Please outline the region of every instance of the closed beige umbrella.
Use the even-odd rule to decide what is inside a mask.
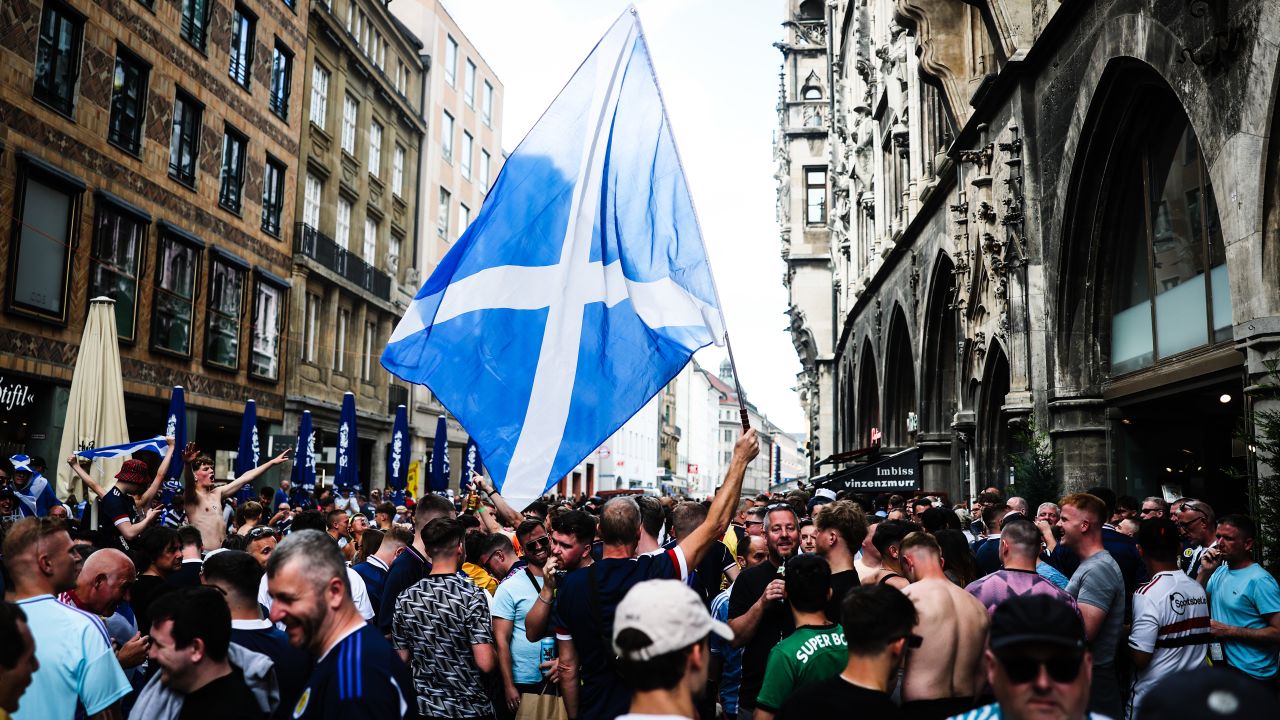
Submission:
[[[80,499],[86,499],[87,490],[62,459],[82,449],[100,447],[128,442],[121,368],[114,301],[106,296],[92,299],[74,368],[58,461],[57,487],[58,497],[63,500],[73,491]],[[96,460],[94,473],[101,472],[100,483],[105,490],[115,484],[115,476],[126,457]]]

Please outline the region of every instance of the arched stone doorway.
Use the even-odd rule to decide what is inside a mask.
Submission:
[[[987,349],[982,379],[977,394],[976,419],[977,456],[976,461],[977,472],[975,493],[988,486],[993,486],[1002,490],[1008,486],[1008,457],[1011,446],[1009,425],[1003,411],[1005,399],[1010,389],[1010,369],[1007,356],[999,342],[992,342]]]
[[[1059,386],[1079,388],[1076,395],[1050,402],[1068,491],[1108,480],[1119,492],[1135,495],[1194,495],[1226,509],[1246,507],[1246,484],[1235,476],[1245,470],[1243,446],[1232,436],[1243,413],[1242,357],[1232,343],[1233,311],[1225,249],[1215,193],[1197,134],[1173,91],[1148,65],[1131,59],[1116,59],[1102,76],[1075,158],[1072,189],[1067,205],[1059,280]]]
[[[881,430],[879,396],[880,389],[876,369],[875,356],[869,341],[864,341],[858,364],[858,383],[856,424],[857,432],[853,449],[868,447],[881,443]]]
[[[959,408],[957,312],[952,306],[955,289],[954,265],[946,254],[940,254],[934,266],[925,312],[920,380],[923,400],[921,423],[917,444],[921,447],[922,479],[924,489],[944,489],[954,500],[963,494],[962,477],[954,470],[960,468],[959,443],[953,443],[953,421]]]
[[[899,305],[892,314],[886,350],[885,373],[886,379],[883,447],[897,449],[915,445],[915,423],[919,421],[916,415],[918,409],[915,378],[915,364],[906,316]]]

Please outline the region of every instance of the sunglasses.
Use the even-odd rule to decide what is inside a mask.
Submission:
[[[1159,508],[1142,508],[1139,513],[1144,515],[1161,511],[1159,509]]]
[[[268,536],[279,537],[279,531],[273,528],[265,526],[259,526],[250,530],[247,536],[250,540],[256,540]]]
[[[537,539],[527,541],[523,546],[533,549],[545,547],[549,545],[549,537],[544,536]]]
[[[997,656],[1011,682],[1021,684],[1031,682],[1039,676],[1041,666],[1045,668],[1051,680],[1058,683],[1066,683],[1074,681],[1079,676],[1082,666],[1083,655],[1054,656],[1047,658],[1039,658],[1030,656],[1008,655]]]
[[[1188,529],[1196,524],[1196,523],[1207,520],[1207,517],[1201,516],[1189,521],[1180,521],[1176,523],[1176,526],[1181,529]]]

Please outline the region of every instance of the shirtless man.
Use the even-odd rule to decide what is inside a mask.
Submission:
[[[913,524],[903,521],[883,521],[871,527],[862,544],[863,552],[863,567],[856,567],[862,585],[887,585],[903,591],[910,583],[905,576],[902,565],[900,544],[907,535],[919,528]]]
[[[911,584],[903,591],[915,606],[919,618],[914,633],[924,639],[922,644],[908,653],[902,689],[903,717],[923,720],[945,718],[960,714],[973,708],[984,678],[983,656],[989,619],[983,604],[944,575],[940,549],[933,537],[923,532],[913,532],[901,541],[900,548],[904,571]]]
[[[226,535],[226,525],[223,514],[223,503],[226,498],[234,496],[241,487],[255,479],[271,467],[287,461],[291,447],[264,464],[248,471],[235,480],[220,487],[215,484],[213,459],[201,453],[192,442],[183,449],[183,458],[185,462],[184,481],[185,508],[189,523],[200,530],[204,548],[220,548]]]

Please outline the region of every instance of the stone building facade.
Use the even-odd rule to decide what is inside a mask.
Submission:
[[[385,485],[386,460],[396,405],[407,404],[408,389],[392,380],[379,363],[382,348],[418,287],[419,154],[427,128],[421,113],[425,73],[422,43],[391,14],[384,3],[365,0],[335,0],[314,3],[309,11],[307,57],[301,71],[305,81],[299,171],[293,190],[299,219],[291,229],[293,244],[291,311],[294,356],[288,379],[288,430],[295,434],[302,411],[310,411],[324,451],[317,472],[332,476],[334,443],[344,392],[356,397],[360,480],[365,489]]]
[[[501,128],[504,94],[503,83],[439,0],[393,0],[386,7],[422,41],[428,69],[419,113],[428,127],[418,178],[420,188],[418,261],[424,281],[477,215],[503,163]],[[410,387],[410,424],[415,436],[414,456],[425,460],[431,452],[439,416],[446,415],[453,480],[456,484],[467,434],[425,386]],[[576,472],[580,486],[594,485],[595,468],[582,465],[567,477],[571,488]]]
[[[208,450],[234,450],[245,400],[255,398],[261,429],[278,434],[285,416],[286,331],[293,204],[284,200],[298,175],[298,138],[302,115],[300,65],[307,45],[305,0],[166,0],[126,3],[94,3],[81,0],[17,0],[4,5],[0,50],[0,254],[3,258],[3,321],[0,325],[0,393],[21,385],[21,401],[3,408],[0,452],[40,454],[55,468],[70,381],[91,297],[114,297],[130,437],[163,433],[172,385],[185,386],[188,437]]]
[[[1254,460],[1234,432],[1250,411],[1268,403],[1254,392],[1280,342],[1280,150],[1275,143],[1280,7],[1264,2],[1222,2],[1225,13],[1210,12],[1211,3],[1152,3],[1133,0],[955,3],[942,0],[837,0],[822,8],[829,73],[816,72],[832,118],[827,128],[832,213],[828,220],[829,315],[792,313],[798,345],[836,329],[833,351],[834,394],[819,394],[810,425],[832,417],[834,446],[820,449],[821,457],[877,446],[919,449],[924,487],[962,498],[988,485],[1011,489],[1009,458],[1028,419],[1048,437],[1064,490],[1103,484],[1132,495],[1196,495],[1224,509],[1245,508]],[[815,24],[818,2],[789,3],[795,21]],[[799,193],[799,173],[779,196]],[[806,365],[806,383],[815,384],[822,374]]]

